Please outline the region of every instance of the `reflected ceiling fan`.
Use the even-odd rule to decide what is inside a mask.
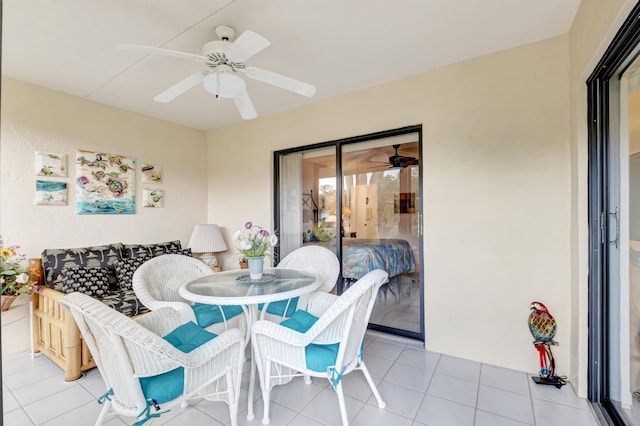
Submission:
[[[387,162],[378,162],[376,163],[384,164],[388,165],[390,169],[399,168],[405,168],[409,166],[418,165],[419,161],[417,158],[408,156],[399,155],[398,151],[401,145],[397,144],[391,146],[395,149],[395,153],[389,157]]]
[[[216,96],[217,99],[233,99],[243,119],[252,119],[258,116],[246,89],[246,82],[236,74],[243,71],[247,77],[311,98],[317,90],[313,85],[299,81],[289,77],[259,68],[246,66],[245,61],[261,51],[270,45],[269,41],[257,33],[250,31],[245,31],[233,42],[228,41],[234,37],[235,32],[232,28],[225,26],[218,26],[215,30],[220,39],[204,44],[201,55],[185,52],[133,44],[119,44],[119,49],[191,60],[205,64],[207,69],[191,75],[180,81],[154,97],[155,101],[163,103],[169,102],[202,82],[204,90]]]

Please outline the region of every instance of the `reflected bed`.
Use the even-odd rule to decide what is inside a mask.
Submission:
[[[343,278],[350,281],[354,281],[360,278],[370,271],[376,269],[382,269],[388,272],[390,278],[394,277],[403,273],[413,273],[416,267],[413,251],[410,245],[406,240],[396,239],[367,239],[346,238],[342,239],[343,247]],[[305,244],[320,245],[335,252],[336,241],[333,239],[326,242],[313,242]]]

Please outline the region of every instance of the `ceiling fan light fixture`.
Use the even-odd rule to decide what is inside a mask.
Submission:
[[[208,74],[204,79],[204,89],[208,92],[220,98],[227,99],[231,99],[235,98],[246,91],[246,84],[243,79],[229,72],[219,72]]]

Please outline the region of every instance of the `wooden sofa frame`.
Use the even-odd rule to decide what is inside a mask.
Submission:
[[[33,345],[34,351],[43,353],[55,363],[64,371],[65,381],[73,381],[78,379],[82,376],[82,372],[96,366],[91,354],[83,339],[72,315],[60,306],[59,301],[65,294],[44,286],[41,293],[35,293],[31,294],[32,309]]]
[[[33,352],[41,352],[49,358],[64,371],[65,381],[74,381],[82,377],[82,372],[97,366],[92,356],[84,341],[72,315],[59,305],[59,300],[66,294],[43,285],[42,291],[31,295],[32,310],[33,344]],[[144,313],[130,317],[135,318],[144,315]]]

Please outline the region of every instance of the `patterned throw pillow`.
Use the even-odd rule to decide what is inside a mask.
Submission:
[[[193,257],[192,250],[189,248],[185,248],[187,249],[181,249],[173,251],[171,251],[168,253],[166,254],[177,254],[186,256]]]
[[[134,244],[130,245],[124,244],[123,255],[124,258],[134,258],[148,255],[154,257],[160,255],[170,253],[182,249],[181,243],[179,240],[154,244]]]
[[[115,261],[123,257],[122,251],[124,246],[120,243],[97,246],[67,249],[45,249],[42,253],[43,268],[45,272],[45,281],[46,285],[59,291],[63,291],[62,274],[64,270],[72,268],[97,268],[102,267],[110,270],[109,282],[114,286],[117,281],[114,268]]]
[[[62,284],[64,293],[79,292],[98,299],[108,294],[109,288],[109,277],[112,272],[105,268],[69,268],[62,271]]]
[[[146,253],[142,254],[142,255],[131,258],[120,259],[115,262],[115,270],[118,282],[118,286],[122,289],[132,289],[132,279],[135,272],[143,263],[155,257]],[[192,257],[191,249],[176,249],[166,253],[162,253],[159,255],[166,254],[178,254]]]
[[[120,259],[115,262],[115,269],[118,281],[118,284],[121,289],[127,290],[132,289],[132,279],[135,272],[143,263],[153,258],[149,254],[131,258]]]
[[[134,291],[130,289],[131,290],[124,290],[110,291],[109,294],[102,298],[101,301],[113,309],[127,316],[135,316],[149,311],[149,309],[140,302],[137,298]]]

